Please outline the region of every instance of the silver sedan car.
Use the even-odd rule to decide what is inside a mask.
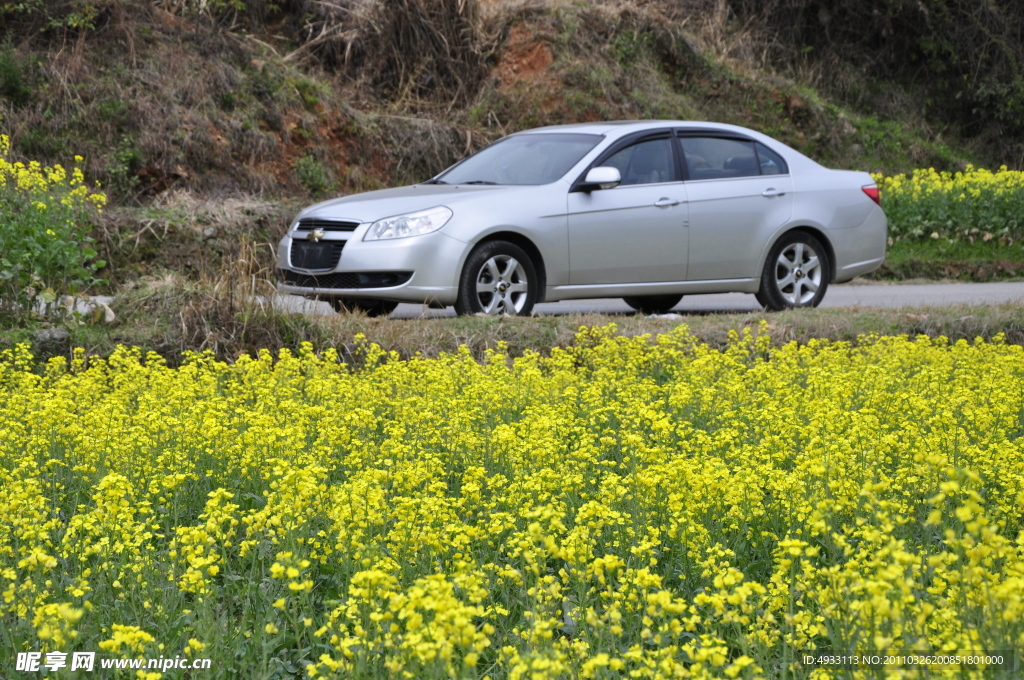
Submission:
[[[880,207],[878,188],[868,173],[828,169],[768,136],[734,125],[678,121],[631,121],[557,126],[524,131],[502,138],[422,184],[352,195],[313,205],[300,213],[278,247],[279,291],[331,300],[339,311],[358,308],[372,315],[389,314],[400,301],[454,307],[459,314],[530,314],[537,302],[618,296],[643,313],[667,312],[687,293],[748,292],[769,310],[819,305],[830,282],[843,282],[878,268],[884,260],[888,222]]]

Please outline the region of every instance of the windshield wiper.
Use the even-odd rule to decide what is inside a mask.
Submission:
[[[425,182],[423,183],[426,184],[448,184],[448,183],[442,180],[438,179],[433,179]]]
[[[481,180],[475,180],[473,181],[461,182],[461,184],[472,185],[497,185],[497,182]]]

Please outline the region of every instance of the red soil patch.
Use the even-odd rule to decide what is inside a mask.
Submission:
[[[496,77],[502,87],[529,80],[550,80],[546,77],[549,66],[553,63],[553,55],[549,45],[535,36],[528,27],[520,24],[513,27],[504,49],[501,59],[492,74]]]
[[[285,114],[282,129],[278,134],[281,156],[277,159],[262,164],[262,168],[272,174],[280,184],[298,188],[295,167],[299,159],[317,149],[326,150],[327,164],[339,180],[353,167],[357,167],[359,175],[385,182],[391,170],[390,161],[386,153],[369,139],[357,135],[351,128],[350,122],[337,115],[319,115],[315,129],[301,131],[301,122],[291,115]]]
[[[497,82],[497,89],[510,94],[515,92],[519,96],[525,95],[531,105],[549,117],[560,118],[554,112],[564,108],[565,104],[561,94],[563,89],[559,77],[552,68],[554,57],[549,41],[539,35],[537,30],[542,28],[528,24],[518,24],[513,26],[503,48],[499,62],[490,74]]]

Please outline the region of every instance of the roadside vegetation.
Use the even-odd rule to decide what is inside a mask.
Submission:
[[[979,282],[1019,280],[1024,277],[1024,246],[1015,241],[1012,246],[994,239],[989,241],[975,240],[972,244],[969,240],[920,238],[895,241],[887,250],[885,261],[880,269],[863,278],[867,280],[887,280],[895,282],[913,280],[940,280],[950,282]]]
[[[6,325],[39,316],[61,317],[60,296],[82,294],[100,281],[94,274],[107,263],[97,257],[90,231],[107,200],[105,193],[87,185],[79,164],[83,159],[77,155],[70,171],[58,164],[50,168],[33,161],[26,163],[8,161],[9,138],[0,133],[0,323]]]
[[[889,233],[895,240],[942,239],[972,243],[997,241],[1006,247],[1024,241],[1024,172],[1009,170],[1004,166],[994,172],[969,166],[962,172],[939,172],[932,168],[894,176],[875,175],[884,198],[883,206],[890,221]]]
[[[1024,272],[1024,172],[1010,170],[1004,165],[994,172],[968,165],[962,172],[938,171],[934,168],[920,169],[892,176],[874,175],[881,191],[882,205],[889,219],[890,246],[884,267],[870,277],[895,279],[926,278],[980,281],[1019,278]]]
[[[794,340],[804,345],[817,337],[856,343],[869,334],[946,336],[952,340],[990,339],[1002,333],[1007,343],[1024,345],[1024,308],[1015,304],[894,309],[807,309],[778,312],[720,313],[650,317],[639,314],[576,314],[522,318],[512,317],[475,317],[389,320],[356,314],[305,315],[281,311],[265,301],[273,291],[257,278],[240,276],[237,272],[196,282],[179,277],[147,278],[117,294],[109,306],[114,319],[107,323],[100,312],[61,327],[65,332],[56,337],[35,325],[9,330],[0,335],[0,349],[11,349],[19,343],[29,343],[40,360],[70,355],[79,346],[89,355],[110,356],[120,344],[158,353],[172,366],[185,362],[188,351],[209,351],[220,360],[234,361],[244,354],[256,356],[262,348],[297,351],[305,341],[318,348],[332,347],[351,360],[358,335],[403,358],[458,352],[463,345],[473,357],[483,362],[487,352],[503,345],[511,356],[521,356],[531,351],[549,355],[553,348],[570,346],[580,328],[616,324],[618,334],[625,336],[665,333],[682,326],[714,349],[728,345],[730,333],[768,323],[773,343],[781,345]]]

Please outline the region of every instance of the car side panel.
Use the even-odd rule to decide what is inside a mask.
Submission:
[[[871,272],[881,266],[885,257],[887,242],[887,218],[880,209],[872,210],[864,223],[852,228],[835,229],[828,232],[837,255],[836,271],[834,275],[836,282],[845,282],[857,276]]]
[[[791,177],[787,175],[774,175],[692,181],[686,183],[690,206],[689,264],[686,278],[690,281],[745,278],[754,276],[759,269],[764,245],[779,228],[790,220],[793,202]],[[779,195],[763,196],[769,191],[783,192]]]
[[[458,216],[442,229],[443,233],[467,244],[458,261],[438,263],[456,273],[456,278],[473,247],[501,232],[514,232],[530,240],[542,254],[548,286],[563,285],[569,283],[569,253],[566,202],[569,183],[561,181],[541,187],[527,187],[495,192],[485,205],[465,206]]]
[[[862,191],[862,187],[874,183],[867,173],[821,169],[815,172],[807,172],[794,176],[794,202],[791,220],[768,240],[761,255],[758,275],[769,250],[776,240],[788,231],[798,228],[810,228],[820,232],[828,242],[835,255],[834,281],[841,282],[878,268],[884,259],[887,237],[887,219],[882,210]]]
[[[686,192],[682,182],[622,186],[588,193],[578,192],[568,194],[570,258],[570,281],[573,285],[646,283],[662,281],[685,280],[687,263]]]

